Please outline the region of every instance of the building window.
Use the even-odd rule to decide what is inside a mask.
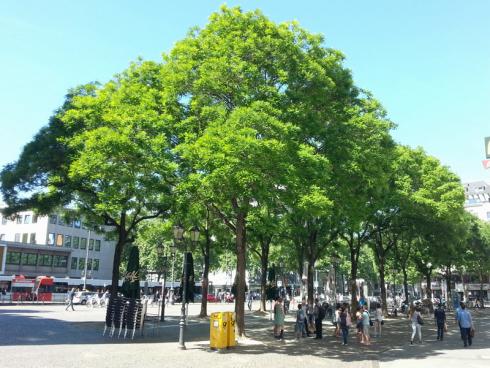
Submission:
[[[40,259],[39,264],[41,266],[47,266],[51,267],[52,266],[52,262],[53,256],[48,254],[42,254],[44,255],[40,255]]]
[[[6,238],[6,234],[0,234],[0,240],[5,240]]]
[[[94,239],[90,239],[89,244],[89,250],[91,250],[91,252],[94,248]]]
[[[75,219],[74,222],[74,227],[77,228],[81,228],[81,221],[79,219]]]
[[[16,233],[14,236],[14,241],[16,242],[20,242],[21,238],[21,234],[20,233]]]
[[[85,259],[83,258],[79,258],[79,270],[84,270],[85,268]]]
[[[33,224],[37,223],[38,219],[38,215],[37,214],[33,214],[32,218],[32,222]]]
[[[94,271],[98,271],[99,269],[99,259],[93,259],[93,269]]]
[[[81,238],[80,247],[80,249],[86,249],[87,243],[87,239],[85,238]]]
[[[56,246],[60,247],[63,246],[63,235],[61,234],[57,234],[56,239]]]
[[[101,240],[95,240],[95,251],[100,251],[101,245]]]
[[[69,235],[65,235],[64,242],[64,246],[68,248],[71,248],[71,241],[72,237]]]
[[[16,223],[18,224],[22,224],[22,217],[18,215],[16,217]]]
[[[22,265],[36,266],[37,262],[37,254],[31,253],[22,253]]]
[[[59,216],[58,219],[58,224],[62,226],[65,226],[66,224],[66,223],[63,217],[61,216]]]
[[[54,245],[55,239],[55,234],[53,233],[48,233],[47,244],[50,245]]]
[[[7,223],[7,218],[4,216],[2,216],[2,225],[6,225]]]
[[[28,241],[29,234],[27,233],[23,233],[22,236],[22,243],[27,243]]]
[[[486,214],[487,220],[489,220],[490,222],[490,212],[487,212]]]
[[[78,261],[77,257],[72,257],[71,260],[71,268],[72,270],[76,270],[77,269]]]
[[[24,218],[24,224],[30,224],[31,222],[31,215],[25,215]]]
[[[57,222],[57,215],[50,215],[49,218],[49,223],[52,224],[56,224]]]
[[[65,268],[67,267],[67,263],[68,257],[66,256],[59,255],[55,255],[53,258],[53,265],[54,267]]]
[[[79,242],[80,238],[76,236],[73,236],[73,247],[74,249],[78,249],[79,247]]]
[[[30,236],[30,241],[28,241],[32,244],[36,244],[36,233],[31,233]]]
[[[92,259],[88,259],[87,262],[87,269],[88,271],[92,270]]]
[[[21,258],[21,253],[19,252],[7,252],[6,261],[7,264],[18,265],[20,264]]]

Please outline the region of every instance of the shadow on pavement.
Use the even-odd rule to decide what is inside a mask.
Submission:
[[[363,360],[376,360],[387,361],[399,359],[423,359],[429,356],[443,355],[445,350],[463,349],[459,329],[455,323],[453,314],[448,316],[449,330],[443,341],[436,341],[436,330],[432,319],[427,318],[423,330],[423,343],[410,345],[411,328],[407,319],[387,319],[383,329],[383,335],[378,338],[372,338],[372,346],[361,346],[357,341],[354,329],[350,330],[349,343],[346,347],[341,345],[341,340],[333,336],[333,325],[324,321],[324,337],[321,341],[306,337],[296,341],[294,337],[293,311],[289,314],[286,325],[285,341],[277,341],[272,334],[272,321],[265,315],[247,312],[246,321],[248,339],[241,341],[237,347],[227,350],[224,354],[242,354],[251,355],[275,353],[293,356],[301,356],[305,355],[351,362]],[[25,314],[39,312],[35,310],[2,309],[0,313],[0,346],[31,345],[132,344],[177,343],[179,334],[179,317],[175,316],[166,317],[165,323],[152,322],[147,323],[143,336],[136,330],[135,340],[118,338],[103,336],[104,322],[68,321]],[[186,333],[186,341],[191,343],[187,347],[211,353],[209,346],[209,320],[190,317]],[[490,311],[471,311],[476,325],[476,336],[471,350],[488,349],[490,345]]]

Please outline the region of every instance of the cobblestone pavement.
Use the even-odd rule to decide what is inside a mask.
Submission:
[[[324,321],[324,339],[318,340],[307,338],[296,341],[293,335],[294,311],[286,319],[285,341],[278,341],[273,338],[270,318],[268,314],[246,311],[247,337],[240,340],[238,346],[223,352],[210,351],[209,346],[209,320],[195,317],[199,311],[199,304],[190,305],[186,339],[187,351],[177,349],[179,305],[169,306],[166,311],[166,323],[148,323],[143,337],[137,334],[134,340],[111,338],[102,336],[105,309],[89,309],[83,306],[75,306],[76,312],[66,311],[62,305],[0,305],[0,368],[28,368],[93,366],[97,368],[110,367],[214,367],[294,367],[300,366],[315,367],[384,367],[435,367],[441,364],[444,368],[459,367],[487,367],[490,362],[490,310],[472,311],[476,322],[477,332],[473,346],[467,349],[463,348],[458,329],[451,317],[448,334],[443,341],[436,341],[434,324],[428,317],[423,329],[423,343],[411,346],[409,342],[411,329],[406,319],[387,319],[381,337],[372,339],[372,345],[368,347],[358,345],[352,329],[349,344],[345,348],[333,334],[333,326],[328,321]],[[208,312],[233,310],[233,304],[210,304]],[[156,307],[150,307],[148,312],[156,318],[158,311]]]

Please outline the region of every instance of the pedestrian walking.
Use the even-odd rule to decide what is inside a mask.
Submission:
[[[68,304],[64,311],[66,311],[71,307],[74,312],[73,299],[75,294],[75,290],[73,287],[68,293],[67,298]]]
[[[422,334],[421,327],[423,323],[423,320],[421,314],[421,310],[419,306],[414,307],[412,304],[408,317],[411,321],[412,331],[411,339],[411,343],[412,345],[416,334],[418,335],[419,341],[421,344],[422,342]]]
[[[446,328],[446,315],[443,304],[441,303],[440,303],[437,308],[434,312],[434,317],[437,328],[437,340],[443,340],[444,331]]]
[[[362,340],[363,322],[362,309],[359,305],[356,310],[355,319],[356,317],[356,325],[357,333],[356,333],[358,340],[358,342],[361,342]]]
[[[377,303],[375,311],[374,322],[374,333],[375,337],[379,337],[381,336],[382,326],[384,323],[384,318],[381,304]]]
[[[283,338],[284,328],[284,322],[285,316],[281,297],[279,297],[276,302],[274,306],[274,337],[278,339],[282,339]]]
[[[460,309],[457,314],[457,319],[461,329],[462,338],[463,338],[464,347],[471,346],[473,338],[474,332],[474,328],[471,314],[467,308],[464,302],[460,302]]]

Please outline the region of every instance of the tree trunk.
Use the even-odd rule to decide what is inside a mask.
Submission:
[[[358,305],[357,300],[357,282],[356,284],[357,277],[358,265],[358,261],[360,250],[360,240],[358,236],[357,242],[357,246],[355,243],[354,238],[352,235],[348,241],[350,252],[351,267],[350,274],[350,282],[351,304],[351,312],[354,313]]]
[[[307,277],[307,300],[308,304],[313,303],[313,281],[314,267],[314,263],[315,261],[310,259],[308,263],[308,269],[307,267],[308,272]]]
[[[446,307],[449,311],[452,307],[452,299],[451,280],[452,275],[451,270],[451,265],[447,265],[449,266],[446,266],[446,286],[447,294]]]
[[[263,311],[267,311],[266,301],[267,297],[266,292],[267,279],[268,265],[269,247],[267,245],[267,252],[265,252],[264,245],[263,241],[262,243],[261,241],[261,293],[260,310]]]
[[[205,234],[205,244],[203,249],[203,254],[204,266],[202,278],[202,291],[201,310],[199,316],[202,318],[207,316],[207,300],[209,284],[209,274],[210,252],[210,241],[209,231],[206,227]]]
[[[403,268],[402,266],[403,280],[404,289],[405,299],[406,303],[409,304],[408,284],[408,276],[407,271],[405,265]]]
[[[119,283],[120,274],[119,273],[119,269],[121,261],[121,256],[125,245],[127,241],[128,234],[126,230],[126,214],[121,212],[120,218],[120,222],[118,228],[118,238],[114,252],[113,265],[112,275],[111,294],[114,297],[118,295]]]
[[[385,261],[384,257],[380,257],[379,260],[378,265],[380,280],[381,295],[383,314],[387,314],[388,310],[387,305],[387,297],[385,281]]]
[[[244,305],[245,301],[246,275],[245,271],[246,269],[246,222],[245,213],[239,212],[236,217],[236,240],[237,262],[237,293],[235,301],[236,323],[238,336],[243,336],[245,331],[245,322],[244,318],[245,310]]]

